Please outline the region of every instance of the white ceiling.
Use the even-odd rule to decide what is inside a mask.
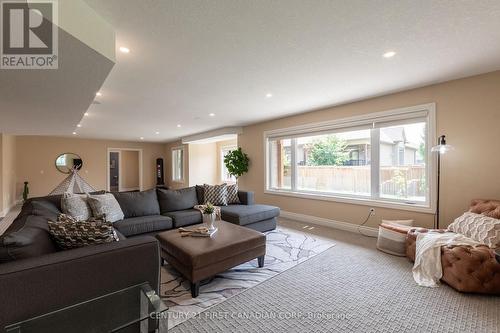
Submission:
[[[424,0],[282,0],[266,1],[228,0],[198,1],[190,0],[85,0],[97,13],[115,28],[117,46],[126,46],[132,50],[128,55],[117,52],[116,63],[101,89],[103,96],[98,98],[101,104],[91,106],[78,131],[78,136],[130,140],[165,141],[226,126],[239,126],[410,88],[500,69],[500,1]],[[396,57],[384,59],[381,54],[390,50],[397,51]],[[266,93],[273,93],[273,98],[265,98]]]
[[[103,83],[114,64],[111,60],[100,54],[77,38],[63,30],[59,28],[59,60],[58,69],[43,70],[23,69],[0,69],[0,132],[21,135],[55,135],[66,136],[71,135],[86,109],[91,105],[95,96],[95,92]]]

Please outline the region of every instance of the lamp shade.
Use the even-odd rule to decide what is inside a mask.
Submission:
[[[439,141],[438,145],[434,146],[431,148],[431,152],[437,152],[441,154],[444,154],[454,149],[454,147],[446,143],[446,137],[443,135],[439,137]]]

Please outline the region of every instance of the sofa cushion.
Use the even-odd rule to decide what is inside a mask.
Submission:
[[[187,209],[189,210],[184,210],[172,212],[165,213],[164,215],[171,217],[175,228],[196,224],[202,222],[202,216],[200,211],[193,209]]]
[[[63,193],[61,200],[61,204],[62,212],[65,214],[75,218],[77,220],[83,221],[87,220],[92,217],[92,211],[87,201],[87,195],[83,194]]]
[[[204,203],[204,186],[202,185],[197,185],[195,186],[198,203],[199,205],[203,205]]]
[[[148,216],[128,218],[114,223],[113,222],[113,226],[122,234],[127,237],[141,234],[172,229],[172,220],[170,217],[159,215],[150,215]]]
[[[98,217],[104,215],[107,221],[112,222],[112,223],[123,219],[124,215],[121,208],[119,204],[113,195],[109,193],[101,195],[89,195],[87,200],[93,212],[93,216]]]
[[[125,218],[137,217],[155,215],[160,215],[160,209],[157,197],[156,189],[154,189],[141,192],[120,192],[112,193],[118,202],[123,212]]]
[[[30,215],[26,215],[17,218],[15,222],[20,227],[16,230],[6,231],[0,238],[0,262],[5,262],[9,261],[34,257],[55,252],[57,251],[55,244],[52,240],[48,231],[47,219],[41,216]]]
[[[62,213],[57,207],[55,204],[49,201],[45,201],[39,200],[41,201],[33,201],[31,204],[32,206],[30,215],[41,216],[48,220],[52,219],[53,220],[57,219],[58,216]]]
[[[197,196],[195,187],[190,187],[186,188],[174,190],[157,189],[158,200],[159,202],[161,213],[162,214],[169,212],[191,209],[198,204]]]
[[[281,210],[277,207],[265,205],[231,205],[222,207],[221,208],[221,216],[223,220],[236,224],[241,225],[245,225],[269,219],[279,216]]]

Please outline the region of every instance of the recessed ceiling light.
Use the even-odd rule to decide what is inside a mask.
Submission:
[[[273,94],[272,93],[268,93],[264,96],[267,98],[269,98],[273,97]]]
[[[155,134],[158,135],[161,133],[158,131],[156,131]]]
[[[125,53],[129,53],[130,51],[130,49],[126,47],[122,46],[120,47],[119,48],[120,52]]]
[[[80,128],[83,126],[81,124],[77,124],[77,127]]]
[[[209,115],[210,117],[214,117],[215,115],[215,113],[210,113]]]
[[[397,53],[393,51],[389,51],[383,54],[384,59],[385,58],[391,58],[395,56],[396,54]]]
[[[181,126],[181,124],[177,124],[177,127],[180,128]]]
[[[144,140],[144,137],[140,137],[140,140]]]
[[[89,116],[89,114],[90,113],[86,112],[85,111],[84,116]]]
[[[102,93],[100,92],[96,92],[96,96],[99,97],[103,96],[102,95]]]
[[[76,132],[72,132],[73,136],[74,135],[78,134]]]

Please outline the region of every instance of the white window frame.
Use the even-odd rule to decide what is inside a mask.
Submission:
[[[171,165],[172,169],[171,178],[172,182],[180,183],[184,183],[185,179],[185,161],[186,157],[185,150],[183,146],[180,146],[176,147],[172,147],[171,150]],[[181,178],[175,178],[175,174],[174,170],[176,169],[176,157],[174,153],[179,150],[182,151],[182,159],[181,164],[182,162],[181,171]]]
[[[264,185],[264,193],[269,194],[347,203],[427,213],[434,213],[436,209],[436,171],[437,156],[431,152],[431,148],[436,139],[436,107],[434,103],[420,105],[396,109],[329,121],[302,125],[288,128],[264,131],[264,166],[265,170]],[[270,188],[270,179],[271,169],[269,153],[269,141],[278,138],[292,138],[292,150],[294,150],[294,137],[305,136],[342,130],[354,130],[369,125],[372,131],[378,131],[385,123],[392,124],[407,121],[411,119],[425,119],[427,124],[426,143],[427,156],[426,165],[426,180],[429,184],[427,201],[425,203],[391,199],[381,197],[379,191],[380,167],[380,135],[371,135],[371,163],[377,167],[371,167],[371,196],[341,194],[326,192],[295,190],[296,166],[293,160],[295,156],[292,152],[292,189],[276,189]]]
[[[224,161],[225,152],[234,150],[238,149],[236,145],[225,145],[220,147],[219,155],[220,165],[220,174],[219,176],[221,181],[224,182],[234,183],[236,182],[236,178],[232,175],[233,179],[225,179],[225,170],[227,170]]]

